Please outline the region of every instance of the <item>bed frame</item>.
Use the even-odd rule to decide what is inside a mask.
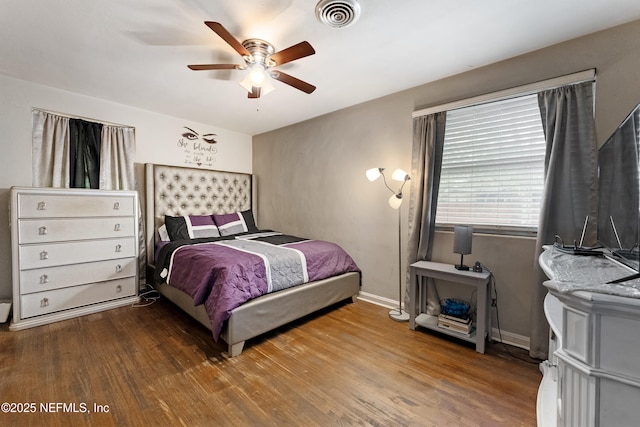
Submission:
[[[157,229],[164,221],[164,215],[189,215],[230,213],[252,209],[257,221],[257,210],[255,204],[255,178],[250,174],[226,172],[163,165],[145,164],[147,264],[149,280],[153,280],[155,246],[159,238]],[[245,341],[340,301],[351,298],[355,303],[360,287],[359,273],[347,273],[342,275],[290,288],[256,298],[233,310],[222,331],[221,337],[227,344],[229,357],[237,356],[242,352]],[[155,283],[156,289],[164,296],[206,327],[212,329],[204,305],[194,306],[191,296],[174,287],[161,283]]]

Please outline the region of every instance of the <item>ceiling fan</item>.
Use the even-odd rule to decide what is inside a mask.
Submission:
[[[316,87],[281,71],[272,68],[301,58],[315,54],[315,50],[308,42],[304,41],[277,52],[271,44],[263,40],[254,38],[245,40],[241,43],[233,36],[218,22],[206,21],[205,24],[218,35],[241,55],[245,63],[241,65],[237,64],[215,64],[187,65],[190,70],[219,70],[232,69],[241,70],[250,69],[249,74],[240,84],[247,89],[249,98],[258,98],[274,89],[269,80],[270,77],[304,92],[308,94],[312,93]]]

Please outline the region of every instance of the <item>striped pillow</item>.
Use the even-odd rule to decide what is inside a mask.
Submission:
[[[244,232],[254,232],[258,231],[251,209],[246,211],[237,212],[230,214],[225,214],[213,215],[214,220],[219,230],[221,236],[227,236]]]
[[[179,216],[177,217],[165,216],[165,223],[167,227],[167,231],[171,240],[179,240],[209,237],[219,237],[220,233],[211,215],[191,215],[189,216]]]

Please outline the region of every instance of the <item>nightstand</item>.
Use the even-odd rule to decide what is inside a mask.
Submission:
[[[427,261],[419,261],[410,265],[410,298],[408,311],[410,315],[409,328],[415,331],[416,325],[470,342],[475,343],[477,352],[484,353],[485,349],[485,337],[491,338],[491,318],[489,308],[491,304],[489,287],[491,274],[487,271],[479,272],[457,270],[453,265]],[[426,309],[427,291],[426,282],[421,278],[432,278],[477,287],[477,302],[476,329],[469,336],[439,327],[437,323],[437,317],[425,313]]]

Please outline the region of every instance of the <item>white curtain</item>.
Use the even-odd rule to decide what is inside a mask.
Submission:
[[[133,128],[108,125],[103,125],[102,132],[100,158],[100,189],[111,190],[136,190],[134,170],[135,150],[135,133]],[[140,200],[138,200],[138,243],[139,247],[138,268],[139,287],[143,287],[146,282],[146,249],[144,221],[141,209]]]
[[[70,142],[69,129],[69,118],[38,110],[33,110],[32,117],[33,122],[32,141],[32,186],[37,187],[49,187],[68,188],[70,184],[69,146]]]
[[[32,186],[37,187],[53,187],[70,188],[70,135],[69,126],[70,118],[41,110],[34,109],[32,115],[33,124],[32,131]],[[135,137],[134,128],[130,127],[102,124],[100,155],[99,188],[113,190],[135,190],[134,162],[135,158]]]
[[[135,150],[135,136],[133,128],[103,125],[100,158],[100,171],[99,175],[100,189],[119,190],[135,190],[134,166]]]

